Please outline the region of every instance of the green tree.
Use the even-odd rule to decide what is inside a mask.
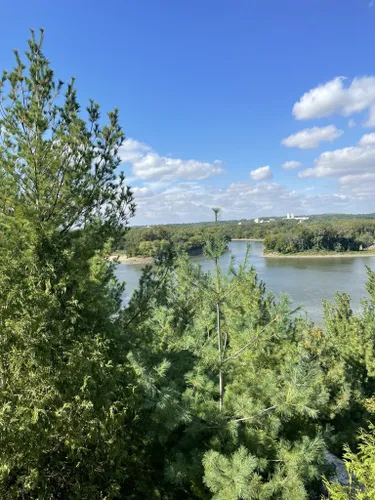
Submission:
[[[0,394],[0,498],[113,498],[136,491],[139,466],[136,462],[137,440],[131,430],[134,417],[132,384],[136,374],[129,363],[123,337],[120,311],[123,288],[113,277],[113,267],[106,259],[113,243],[121,239],[128,220],[134,211],[132,194],[125,184],[124,176],[115,174],[120,162],[117,152],[124,138],[116,110],[108,114],[108,124],[103,126],[98,105],[90,100],[86,121],[78,103],[73,80],[66,87],[57,80],[42,50],[43,33],[38,41],[32,33],[25,64],[16,51],[16,68],[1,78],[0,127]]]
[[[246,498],[266,498],[305,499],[318,483],[323,466],[324,443],[318,418],[331,398],[324,385],[324,376],[316,359],[303,347],[306,324],[302,321],[293,319],[289,301],[285,296],[278,304],[258,280],[254,269],[249,266],[248,258],[238,267],[233,261],[225,272],[218,263],[225,248],[225,241],[213,234],[204,247],[212,260],[213,272],[204,273],[186,258],[182,258],[164,293],[149,310],[146,324],[138,325],[143,331],[144,346],[140,345],[137,355],[143,373],[153,373],[148,360],[166,359],[165,378],[157,384],[157,400],[164,393],[163,403],[155,403],[156,413],[150,413],[148,429],[160,446],[158,457],[164,457],[164,490],[174,491],[171,498],[216,498],[228,500]],[[154,420],[162,408],[164,419]]]
[[[345,463],[349,478],[349,486],[343,486],[336,482],[335,483],[325,482],[330,500],[349,500],[354,498],[358,500],[371,500],[375,499],[375,437],[374,428],[372,425],[369,432],[361,431],[359,438],[360,442],[358,452],[354,453],[347,446],[344,455]]]

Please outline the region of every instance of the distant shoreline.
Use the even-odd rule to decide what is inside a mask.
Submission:
[[[280,259],[296,259],[331,258],[346,258],[371,257],[375,257],[375,251],[358,251],[356,252],[343,252],[321,253],[318,252],[314,253],[298,253],[292,254],[270,253],[263,253],[263,258]]]
[[[347,258],[370,257],[375,257],[375,250],[371,250],[365,251],[349,252],[333,252],[329,253],[319,252],[303,252],[291,254],[284,254],[272,252],[268,253],[263,252],[262,257],[270,259],[312,259]],[[112,254],[109,258],[110,260],[118,262],[122,264],[127,264],[142,265],[153,264],[155,258],[151,257],[144,257],[140,256],[128,257],[123,254]],[[261,242],[264,240],[258,239],[233,239],[230,241]]]
[[[112,261],[116,261],[122,264],[127,264],[144,265],[151,264],[155,261],[153,257],[146,257],[140,256],[128,257],[124,254],[118,253],[113,254],[108,257]],[[233,239],[230,241],[237,241],[258,242],[262,242],[262,239]],[[192,253],[186,252],[190,256],[201,255],[203,252],[201,251],[196,253]]]
[[[143,265],[152,264],[154,261],[153,257],[141,257],[143,256],[127,257],[126,255],[122,254],[113,254],[108,258],[112,261],[116,261],[122,264],[139,264]]]
[[[257,242],[261,242],[264,240],[262,239],[246,238],[232,238],[231,241],[240,241]]]

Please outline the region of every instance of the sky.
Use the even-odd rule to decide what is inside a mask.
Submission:
[[[221,207],[223,220],[291,214],[302,215],[325,213],[375,213],[375,0],[131,0],[81,1],[20,0],[2,4],[0,39],[0,69],[11,69],[14,64],[13,48],[25,51],[30,28],[45,30],[44,50],[58,78],[66,81],[75,76],[79,99],[84,109],[89,97],[100,103],[103,115],[115,107],[119,107],[121,124],[128,138],[120,150],[121,166],[134,190],[137,205],[136,224],[154,224],[204,221],[212,218],[211,207]]]

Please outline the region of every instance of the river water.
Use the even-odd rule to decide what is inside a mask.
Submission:
[[[255,266],[260,279],[265,282],[268,290],[272,291],[277,298],[282,293],[289,294],[295,306],[301,305],[311,319],[319,323],[322,318],[322,299],[332,299],[336,291],[343,291],[350,294],[354,311],[359,309],[361,299],[367,296],[365,285],[367,276],[366,271],[366,265],[375,270],[375,257],[334,258],[282,258],[272,259],[262,257],[263,247],[262,242],[252,242],[250,264]],[[129,298],[132,292],[137,286],[143,265],[136,264],[121,264],[117,267],[116,274],[119,279],[126,282],[125,301]],[[228,265],[231,254],[235,257],[237,263],[241,263],[245,255],[247,242],[239,241],[229,243],[229,250],[220,258],[223,266]],[[203,256],[190,257],[193,262],[201,265],[204,270],[210,270],[214,265]]]

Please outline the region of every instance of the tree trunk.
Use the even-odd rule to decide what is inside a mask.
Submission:
[[[221,369],[223,359],[222,358],[222,342],[221,335],[220,314],[220,310],[219,303],[216,304],[217,314],[217,335],[218,339],[219,361],[219,404],[220,410],[222,410],[223,402],[223,395],[224,389],[223,376],[222,367]]]

